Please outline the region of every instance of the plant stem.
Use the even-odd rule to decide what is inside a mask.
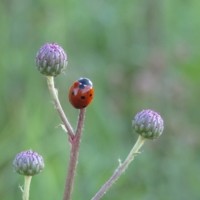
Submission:
[[[62,108],[58,97],[58,93],[54,86],[54,77],[52,76],[47,76],[47,82],[49,89],[50,92],[54,101],[56,108],[63,122],[65,127],[68,132],[70,138],[70,142],[75,136],[73,130]]]
[[[32,177],[33,176],[25,176],[24,182],[24,186],[23,197],[22,195],[23,200],[29,200],[29,195],[30,185]]]
[[[69,163],[68,172],[66,180],[66,184],[64,194],[63,200],[70,200],[72,195],[74,179],[77,165],[78,163],[78,158],[80,146],[81,139],[83,126],[84,122],[85,112],[86,112],[86,108],[82,108],[84,109],[80,109],[78,122],[75,137],[71,142],[70,160]]]
[[[111,177],[103,186],[96,194],[92,199],[93,200],[99,200],[106,192],[112,185],[120,176],[126,169],[130,163],[134,158],[134,156],[138,154],[139,153],[138,151],[143,144],[145,140],[145,138],[141,136],[139,136],[138,139],[123,164],[120,164],[118,168],[115,171]]]

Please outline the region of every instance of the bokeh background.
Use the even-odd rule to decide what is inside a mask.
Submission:
[[[35,66],[35,56],[40,47],[46,43],[56,42],[66,50],[69,62],[66,73],[55,78],[56,85],[58,89],[61,103],[71,124],[75,129],[78,111],[70,106],[68,99],[68,90],[72,83],[80,77],[88,77],[93,81],[95,92],[94,100],[87,110],[78,166],[73,195],[73,199],[85,200],[91,199],[113,172],[118,165],[119,158],[123,161],[134,144],[137,138],[131,127],[131,122],[136,113],[144,109],[152,109],[158,112],[164,118],[165,128],[163,135],[155,141],[147,141],[134,161],[127,170],[102,199],[107,200],[181,200],[196,200],[200,198],[200,147],[199,143],[200,113],[200,92],[199,88],[200,80],[200,23],[199,0],[140,0],[129,0],[125,1],[113,0],[94,1],[90,0],[57,0],[0,0],[0,108],[0,199],[8,200],[21,199],[22,194],[18,186],[23,184],[23,177],[13,171],[12,162],[17,153],[30,149],[36,151],[42,155],[45,161],[45,168],[41,174],[34,177],[31,184],[30,200],[62,200],[70,148],[67,136],[61,128],[56,128],[61,122],[52,102],[47,86],[45,77],[38,72]]]

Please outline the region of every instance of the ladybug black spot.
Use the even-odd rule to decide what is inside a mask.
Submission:
[[[88,96],[92,97],[92,94],[91,94]]]
[[[82,96],[79,98],[84,99],[85,99],[85,96]]]
[[[76,93],[72,92],[72,96],[76,95],[74,94]]]

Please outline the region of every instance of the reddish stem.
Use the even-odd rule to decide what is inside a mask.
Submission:
[[[66,180],[66,184],[64,194],[63,200],[70,200],[72,195],[74,180],[75,175],[76,171],[77,164],[78,162],[78,158],[80,146],[81,139],[83,126],[84,122],[85,112],[86,112],[86,108],[82,108],[84,109],[80,109],[78,123],[76,133],[74,139],[73,139],[69,142],[71,142],[70,161],[69,162],[68,172]]]

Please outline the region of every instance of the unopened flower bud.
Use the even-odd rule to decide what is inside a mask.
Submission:
[[[44,167],[44,162],[42,156],[37,153],[30,150],[19,153],[17,156],[16,156],[13,162],[14,170],[18,173],[27,176],[33,176],[41,172],[43,172],[42,171]]]
[[[135,132],[148,139],[155,139],[159,137],[162,133],[164,129],[164,124],[163,120],[159,114],[151,110],[144,110],[140,112],[136,114],[136,115],[132,122],[132,126],[135,131]]]
[[[63,72],[66,68],[68,63],[66,54],[62,47],[55,43],[49,44],[50,43],[46,43],[45,45],[41,47],[37,53],[35,61],[36,62],[36,66],[41,73],[47,76],[56,76]]]

